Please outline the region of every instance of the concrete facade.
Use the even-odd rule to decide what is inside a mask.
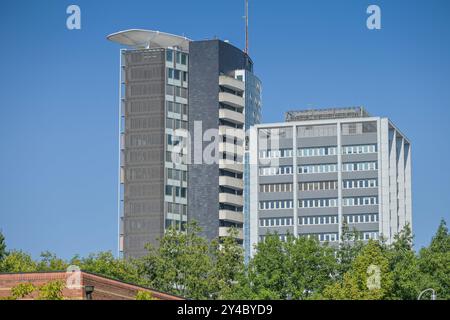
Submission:
[[[369,116],[362,108],[330,109],[327,114],[320,114],[321,120],[310,120],[306,117],[300,121],[293,119],[288,122],[258,125],[253,128],[250,155],[251,170],[250,241],[254,246],[258,241],[263,241],[265,235],[276,233],[282,238],[289,234],[299,236],[317,237],[321,242],[339,243],[344,225],[359,232],[363,240],[384,238],[389,242],[407,223],[412,224],[411,183],[411,143],[387,118]],[[339,113],[350,112],[346,118],[335,114],[337,109]],[[299,112],[302,117],[308,112]],[[265,139],[268,135],[273,139]]]

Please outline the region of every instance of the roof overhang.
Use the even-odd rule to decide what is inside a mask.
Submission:
[[[185,37],[157,31],[138,29],[130,29],[111,34],[107,36],[108,40],[124,45],[129,46],[136,48],[161,48],[178,47],[185,51],[189,51],[189,43],[191,40]]]

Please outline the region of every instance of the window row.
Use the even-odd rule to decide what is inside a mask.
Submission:
[[[362,235],[362,239],[365,240],[370,240],[370,239],[374,240],[378,240],[379,238],[379,232],[377,231],[371,231],[367,232],[363,232]]]
[[[299,203],[299,208],[322,208],[337,207],[337,198],[325,198],[321,199],[303,199],[298,201]]]
[[[178,119],[166,118],[166,128],[169,129],[175,129],[173,130],[182,129],[187,130],[188,128],[188,122],[186,121],[180,120]]]
[[[259,175],[262,176],[281,175],[289,175],[293,173],[293,167],[291,166],[282,166],[278,167],[264,167],[259,169]]]
[[[293,224],[293,218],[291,217],[283,217],[281,218],[266,218],[260,219],[259,224],[260,227],[269,227],[288,226],[292,226]]]
[[[288,238],[288,235],[284,234],[278,234],[276,235],[280,240],[281,241],[285,242]],[[266,237],[271,236],[276,236],[274,235],[260,235],[259,238],[259,242],[264,242],[266,238]]]
[[[299,148],[298,151],[298,156],[301,157],[325,156],[332,155],[336,155],[337,153],[337,147],[332,146],[334,147],[324,147],[304,148]]]
[[[318,147],[298,148],[297,153],[297,157],[305,157],[324,156],[337,155],[337,146],[325,146],[323,147]],[[369,144],[367,145],[362,145],[342,146],[342,154],[360,154],[377,153],[377,144]],[[294,155],[293,149],[281,149],[277,150],[259,150],[259,158],[286,158],[293,157]]]
[[[169,162],[179,164],[187,164],[187,155],[182,153],[167,151],[166,153],[166,161]]]
[[[172,228],[176,230],[183,231],[185,231],[186,227],[186,222],[172,219],[165,219],[165,228],[166,230]]]
[[[337,189],[338,183],[338,181],[322,181],[318,182],[307,182],[299,183],[299,191],[312,191],[329,190],[333,190]]]
[[[337,172],[337,164],[321,164],[317,165],[305,165],[299,166],[298,171],[298,173],[303,174],[323,173],[332,173]]]
[[[338,216],[336,215],[332,215],[328,216],[315,216],[299,217],[299,225],[321,225],[338,224]]]
[[[343,206],[356,206],[373,205],[377,205],[378,203],[378,197],[376,196],[370,196],[366,197],[351,197],[343,198]]]
[[[291,200],[275,200],[271,201],[260,201],[259,208],[261,210],[266,210],[285,209],[292,209],[293,207],[293,201]]]
[[[167,145],[172,146],[183,145],[184,139],[184,138],[180,136],[176,136],[171,134],[167,134]]]
[[[165,191],[165,195],[167,196],[171,196],[175,195],[175,197],[186,198],[187,192],[187,188],[169,185],[166,185]]]
[[[343,188],[346,189],[350,189],[369,188],[374,188],[378,186],[378,180],[376,179],[362,179],[360,180],[344,180],[343,183]]]
[[[347,223],[374,223],[379,221],[379,217],[377,213],[372,213],[374,214],[366,214],[348,215],[344,215],[344,221]]]
[[[292,183],[280,183],[276,184],[261,184],[259,187],[259,192],[267,193],[274,192],[292,192]]]
[[[167,213],[186,215],[187,215],[187,205],[175,203],[169,202],[167,202]]]
[[[344,146],[343,149],[343,154],[360,154],[375,153],[377,152],[377,148],[376,144],[370,144],[366,145],[362,145]]]
[[[259,151],[259,158],[263,159],[266,158],[288,158],[293,156],[293,150],[291,149],[281,149],[277,150],[263,150]]]
[[[188,75],[187,77],[187,72],[175,69],[169,68],[167,70],[167,75],[168,79],[178,80],[182,80],[183,82],[187,82]]]
[[[321,242],[334,242],[338,241],[338,233],[316,233],[312,234],[307,234],[301,235],[306,237],[309,239],[315,239]]]
[[[169,179],[181,181],[187,182],[187,171],[183,171],[181,170],[168,168],[167,171],[167,179]]]
[[[171,85],[167,85],[166,88],[166,94],[171,96],[175,96],[187,99],[188,97],[188,90],[185,88]]]
[[[170,101],[166,101],[167,107],[167,111],[169,112],[185,115],[189,114],[188,113],[188,106],[185,104],[183,104],[175,102]]]
[[[298,208],[330,208],[337,207],[338,199],[336,198],[325,198],[321,199],[303,199],[298,201]],[[351,197],[343,199],[343,206],[354,206],[377,205],[378,203],[378,196],[370,196],[368,197]],[[272,201],[260,201],[260,210],[288,209],[293,209],[293,200],[274,200]]]
[[[177,64],[187,65],[188,59],[188,57],[186,53],[184,53],[177,51],[170,50],[166,50],[166,61],[170,62],[174,62],[174,57]]]
[[[377,162],[375,161],[373,162],[368,162],[348,163],[344,163],[342,168],[344,172],[361,171],[367,171],[376,170],[377,168]]]
[[[298,184],[298,191],[315,191],[332,190],[336,190],[338,186],[338,181],[334,180],[335,181],[326,181],[306,182],[302,182]],[[378,186],[377,179],[363,179],[359,180],[343,180],[343,188],[346,189],[369,188],[374,188]],[[261,184],[259,188],[259,192],[267,193],[274,192],[292,192],[292,183],[279,183],[275,184]]]

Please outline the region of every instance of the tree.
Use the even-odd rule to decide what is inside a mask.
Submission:
[[[419,255],[419,267],[421,271],[426,277],[427,282],[423,285],[422,285],[420,289],[432,288],[436,290],[437,295],[439,299],[450,299],[450,235],[445,221],[442,220],[435,235],[433,238],[429,247],[421,249]]]
[[[289,236],[287,241],[284,245],[288,261],[287,279],[288,297],[294,299],[308,299],[318,292],[322,292],[325,286],[330,284],[333,280],[332,276],[336,273],[337,264],[333,249],[329,247],[326,243],[322,244],[317,239],[309,239],[305,237],[294,238]]]
[[[52,253],[48,251],[44,251],[46,252],[41,253],[40,257],[41,259],[37,264],[37,270],[40,271],[65,271],[69,265],[66,261],[57,257],[56,254]]]
[[[12,298],[15,300],[22,299],[26,297],[32,293],[37,289],[32,283],[21,283],[11,289]]]
[[[270,299],[274,300],[281,299],[285,299],[288,295],[288,260],[283,243],[279,238],[277,234],[266,236],[264,240],[256,245],[256,252],[253,258],[249,263],[247,274],[247,280],[244,285],[248,287],[240,288],[240,291],[250,294],[247,299]]]
[[[326,285],[330,284],[332,280],[332,276],[336,271],[336,261],[333,250],[325,244],[321,244],[315,239],[309,239],[305,237],[296,238],[292,236],[288,236],[286,241],[281,241],[277,234],[266,236],[265,241],[260,243],[256,247],[257,251],[254,257],[250,262],[248,267],[246,287],[240,289],[240,295],[249,294],[251,299],[307,299],[312,297],[314,293],[321,292]]]
[[[140,260],[140,274],[148,281],[148,285],[162,291],[187,297],[194,299],[210,299],[212,286],[210,274],[213,267],[210,251],[209,242],[204,238],[199,236],[200,229],[195,222],[186,224],[186,231],[181,232],[171,227],[160,240],[159,248],[151,245],[147,245],[148,254]]]
[[[43,285],[39,288],[39,294],[38,299],[41,300],[62,300],[64,299],[63,294],[63,290],[65,286],[64,282],[60,280],[54,280],[56,281],[51,281]]]
[[[381,245],[377,242],[370,240],[353,262],[349,271],[344,274],[342,280],[326,286],[320,298],[339,300],[377,300],[386,298],[390,294],[393,285],[392,274],[389,269],[389,261],[382,249]]]
[[[37,264],[32,258],[29,254],[27,254],[22,251],[13,250],[8,253],[8,255],[3,258],[0,262],[0,272],[8,272],[12,273],[17,272],[33,272],[37,271]]]
[[[141,290],[137,292],[136,296],[136,300],[156,300],[151,292]]]
[[[413,237],[410,226],[406,225],[402,231],[394,236],[394,241],[392,245],[388,246],[386,251],[389,262],[389,268],[392,273],[393,279],[393,284],[391,292],[387,298],[392,299],[415,300],[420,292],[425,280],[423,275],[420,270],[419,266],[418,259],[413,249]]]
[[[134,260],[128,260],[115,258],[113,254],[109,252],[102,252],[95,254],[90,254],[85,258],[80,258],[78,255],[71,259],[70,264],[78,266],[81,270],[98,274],[104,276],[127,282],[143,285],[145,284],[145,280],[139,277],[138,268]]]
[[[342,230],[341,242],[337,251],[336,255],[338,262],[336,280],[342,280],[344,274],[350,270],[352,263],[361,251],[365,244],[361,240],[360,233],[355,230],[357,229],[350,230],[347,223],[344,223]]]
[[[212,241],[211,246],[211,255],[213,267],[210,278],[212,286],[211,298],[218,299],[225,299],[234,298],[236,288],[243,279],[245,269],[244,262],[244,254],[242,246],[239,245],[236,239],[237,234],[237,230],[231,229],[230,234],[219,241],[218,239]]]
[[[0,234],[0,263],[2,260],[6,255],[7,254],[6,247],[5,239],[1,231]]]

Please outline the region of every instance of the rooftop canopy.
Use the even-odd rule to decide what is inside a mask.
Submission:
[[[189,43],[191,40],[185,37],[180,36],[157,31],[137,29],[130,29],[111,34],[107,36],[108,40],[124,45],[129,46],[136,48],[159,48],[178,47],[182,50],[187,51],[189,50]]]

